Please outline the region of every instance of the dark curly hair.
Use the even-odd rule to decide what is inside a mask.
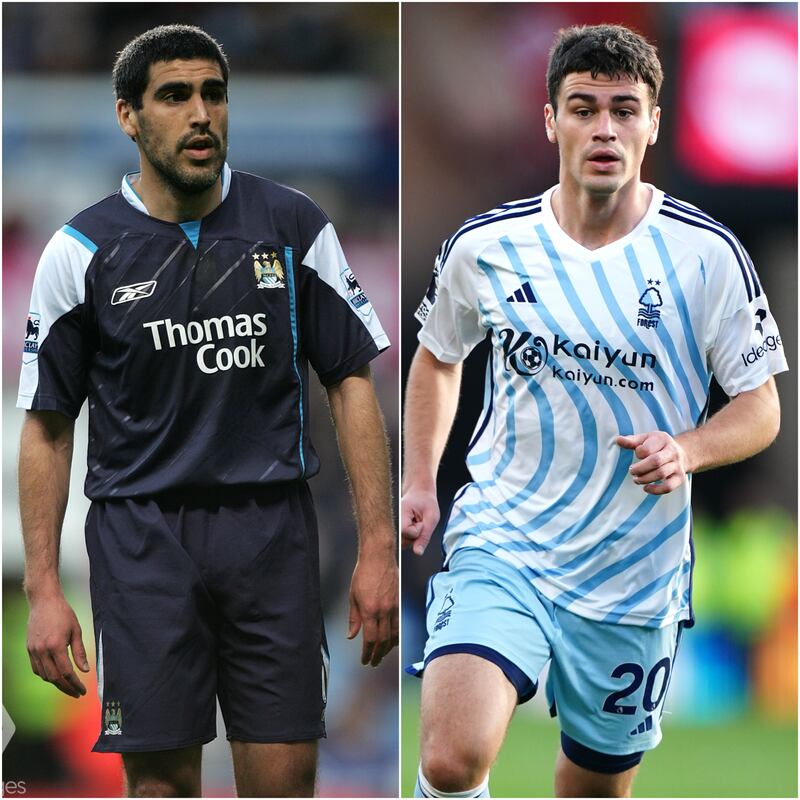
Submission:
[[[557,96],[561,83],[568,74],[579,72],[590,72],[594,79],[601,74],[612,78],[625,77],[645,83],[650,88],[651,109],[656,105],[663,80],[663,72],[654,46],[638,33],[624,26],[603,24],[594,26],[573,26],[559,31],[555,42],[550,52],[547,71],[547,89],[551,105],[557,112]]]
[[[132,40],[119,52],[113,68],[112,77],[116,98],[130,103],[134,109],[141,109],[143,94],[148,84],[150,64],[178,59],[206,59],[215,61],[219,64],[226,86],[228,81],[229,67],[227,59],[219,43],[197,26],[174,24],[156,27],[143,33]]]

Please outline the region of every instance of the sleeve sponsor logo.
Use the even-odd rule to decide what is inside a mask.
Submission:
[[[745,366],[749,366],[754,364],[769,352],[782,348],[782,340],[780,335],[769,335],[764,338],[763,344],[758,346],[754,346],[746,353],[740,355]]]
[[[143,282],[116,288],[112,294],[111,305],[116,305],[133,301],[149,297],[153,294],[157,283],[156,281]]]
[[[755,327],[754,329],[763,336],[764,332],[763,329],[763,323],[766,318],[767,314],[766,309],[757,309],[755,313],[756,319]]]
[[[38,341],[41,319],[39,313],[30,311],[28,315],[26,326],[26,332],[23,349],[24,353],[38,354]]]
[[[764,335],[764,324],[769,313],[763,308],[759,308],[754,311],[755,321],[754,330],[763,337],[763,344],[751,347],[748,352],[739,354],[745,366],[751,366],[761,359],[766,353],[782,348],[782,340],[780,335],[776,334]]]

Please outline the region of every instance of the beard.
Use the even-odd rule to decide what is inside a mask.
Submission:
[[[141,124],[137,142],[144,156],[153,167],[167,186],[173,193],[187,195],[199,194],[211,188],[218,180],[227,156],[227,141],[208,131],[202,133],[192,132],[181,139],[172,150],[164,142],[155,140],[146,124]],[[208,159],[206,164],[187,167],[180,164],[178,158],[186,143],[200,135],[212,139],[216,153]]]

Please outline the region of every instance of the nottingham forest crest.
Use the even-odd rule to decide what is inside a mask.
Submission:
[[[648,287],[641,295],[639,299],[639,309],[637,319],[637,326],[655,329],[658,327],[661,315],[660,309],[663,304],[661,293],[657,287],[661,284],[660,280],[648,279]]]
[[[253,259],[253,264],[256,282],[256,288],[261,289],[285,288],[285,271],[274,250],[269,252],[255,253],[252,255]]]

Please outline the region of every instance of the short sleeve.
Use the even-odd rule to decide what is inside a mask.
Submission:
[[[446,363],[458,363],[464,360],[474,347],[485,338],[487,329],[482,323],[478,307],[478,296],[474,266],[470,264],[469,250],[459,242],[449,253],[445,241],[436,258],[431,283],[415,315],[416,319],[423,324],[418,334],[419,341],[439,360]]]
[[[712,371],[717,381],[729,397],[760,387],[770,376],[788,370],[780,333],[752,263],[746,251],[736,242],[737,247],[727,249],[724,258],[716,271],[714,286],[710,287],[713,312],[708,333],[707,352]]]
[[[324,385],[328,386],[337,382],[369,362],[390,345],[389,341],[368,298],[348,264],[332,224],[327,220],[316,236],[306,255],[302,259],[300,289],[302,344],[304,354]]]
[[[43,251],[35,275],[25,333],[19,391],[17,405],[25,409],[58,411],[72,418],[76,418],[86,397],[88,362],[84,320],[85,274],[96,248],[91,241],[66,226],[55,234]]]

